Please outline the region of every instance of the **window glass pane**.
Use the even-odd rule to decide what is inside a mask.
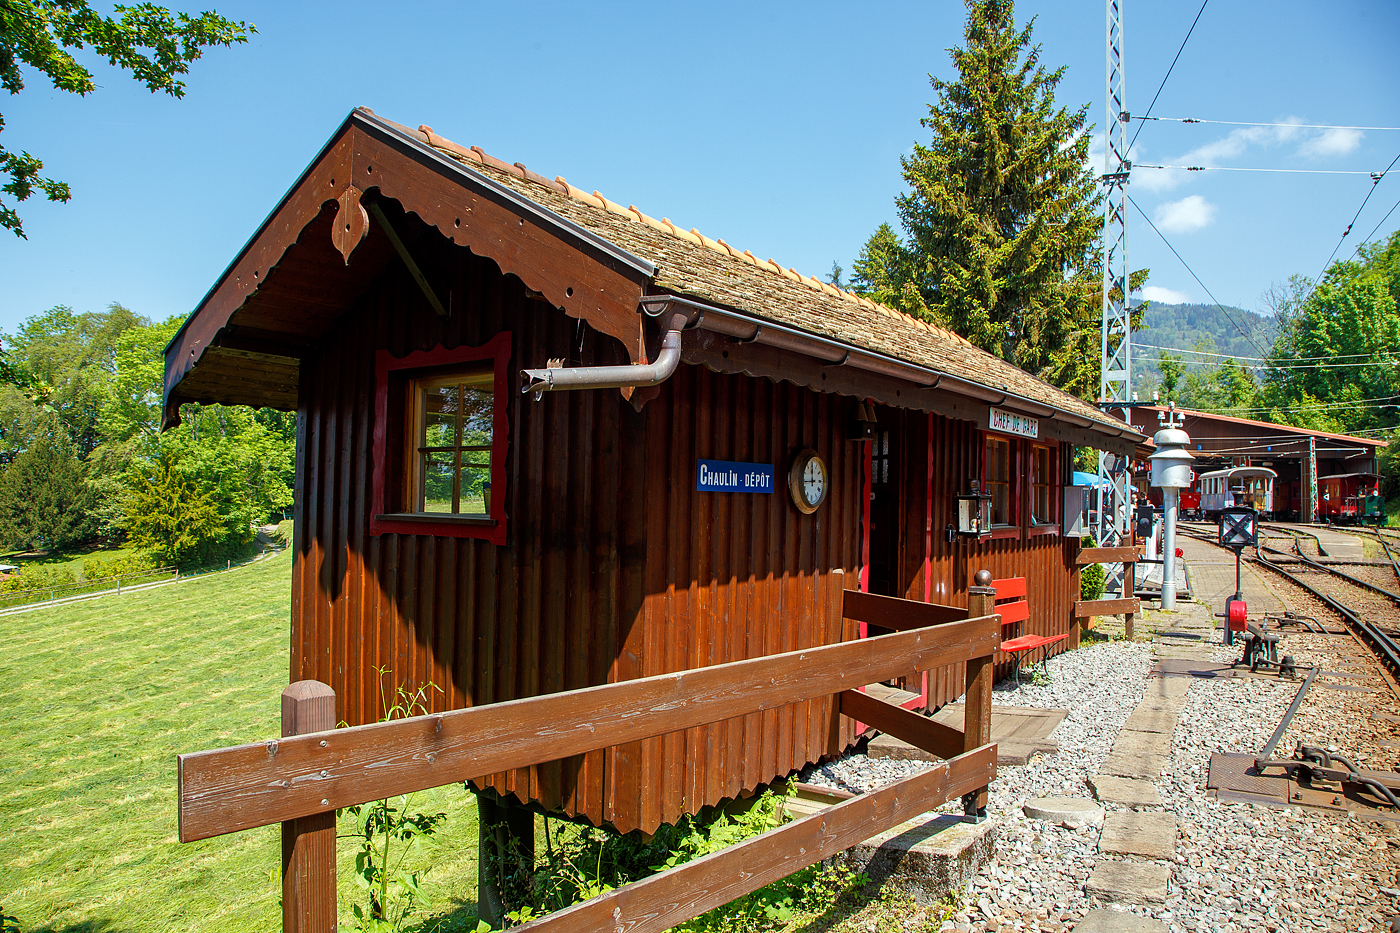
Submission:
[[[461,480],[461,497],[460,510],[462,514],[489,514],[487,499],[490,483],[489,462],[483,465],[473,465],[466,460],[470,453],[464,453]]]
[[[416,498],[411,507],[418,512],[490,515],[489,484],[493,439],[493,397],[494,375],[489,369],[431,377],[416,381],[413,385],[421,412],[421,427],[413,457],[418,473],[414,480],[417,484]]]
[[[453,488],[457,454],[453,452],[431,452],[422,454],[423,500],[421,511],[453,513]]]
[[[1009,485],[1004,483],[992,484],[990,492],[993,497],[992,504],[993,524],[1010,524],[1009,511]]]
[[[441,385],[424,390],[424,432],[420,442],[422,447],[452,447],[457,445],[456,435],[457,419],[459,404],[459,393],[457,385]]]
[[[989,441],[989,479],[995,482],[1007,482],[1009,478],[1009,442],[994,440]]]
[[[492,442],[493,395],[490,386],[464,386],[462,392],[463,420],[463,432],[462,445],[467,446],[477,445],[490,446]]]

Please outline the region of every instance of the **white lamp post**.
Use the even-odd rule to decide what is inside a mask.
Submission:
[[[1161,591],[1161,609],[1174,611],[1176,599],[1176,560],[1175,533],[1180,491],[1191,484],[1191,464],[1194,459],[1188,448],[1191,439],[1176,423],[1176,415],[1173,407],[1167,411],[1166,426],[1153,437],[1157,451],[1148,458],[1151,465],[1151,484],[1163,490],[1164,522],[1163,561],[1163,575]]]

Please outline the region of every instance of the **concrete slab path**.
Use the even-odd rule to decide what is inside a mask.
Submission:
[[[1114,903],[1164,903],[1168,894],[1169,871],[1167,866],[1158,862],[1126,861],[1099,859],[1086,884],[1086,893]]]
[[[1073,929],[1073,933],[1167,933],[1168,929],[1167,925],[1161,921],[1111,909],[1095,909],[1086,914]]]
[[[1175,853],[1177,833],[1176,817],[1174,813],[1158,811],[1129,811],[1106,814],[1100,840],[1100,851],[1104,853],[1141,856],[1152,859],[1170,859]]]

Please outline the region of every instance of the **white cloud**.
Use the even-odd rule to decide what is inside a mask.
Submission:
[[[1135,168],[1133,172],[1131,185],[1135,188],[1139,188],[1153,193],[1173,190],[1188,178],[1191,173],[1182,170],[1166,169]]]
[[[1301,156],[1320,157],[1343,155],[1357,149],[1364,134],[1361,130],[1342,128],[1332,128],[1324,131],[1317,136],[1304,142],[1297,151]]]
[[[1188,233],[1199,230],[1211,224],[1215,218],[1216,207],[1200,195],[1190,195],[1180,200],[1159,205],[1154,211],[1154,218],[1158,227],[1167,232]]]
[[[1157,286],[1144,286],[1139,293],[1143,300],[1158,302],[1164,304],[1184,304],[1190,302],[1190,296],[1184,293]]]

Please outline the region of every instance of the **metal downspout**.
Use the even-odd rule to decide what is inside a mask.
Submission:
[[[643,309],[648,315],[661,320],[662,340],[660,352],[652,363],[611,366],[573,367],[553,367],[521,370],[522,394],[533,393],[538,401],[547,391],[655,386],[665,381],[676,371],[681,358],[681,332],[694,320],[695,312],[676,307],[670,300],[661,303],[657,310],[644,302]]]

